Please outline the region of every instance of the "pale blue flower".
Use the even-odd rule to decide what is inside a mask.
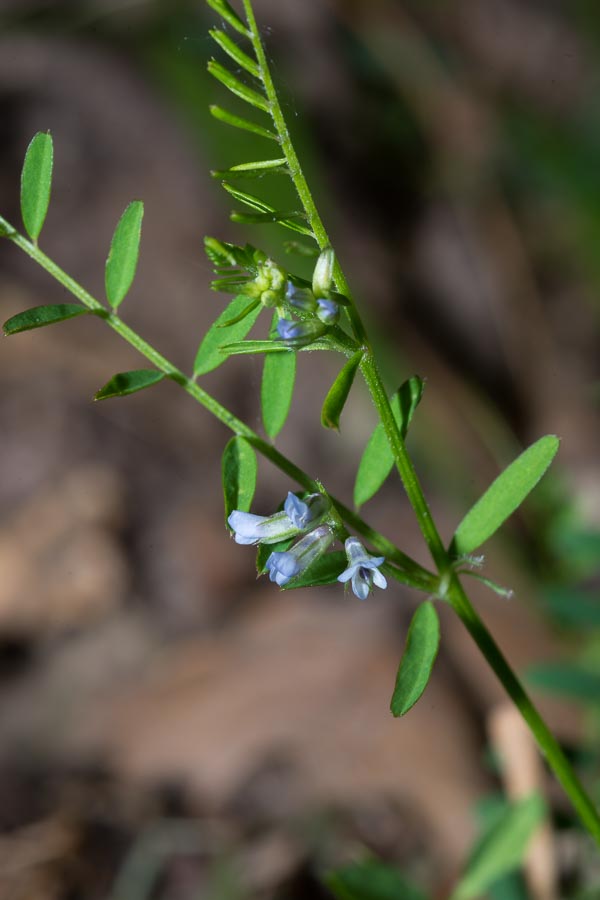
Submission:
[[[348,562],[348,566],[342,573],[337,580],[343,583],[347,582],[351,579],[352,589],[355,595],[362,600],[366,599],[372,588],[373,584],[382,589],[387,588],[387,581],[383,574],[379,571],[379,567],[384,563],[385,557],[371,557],[357,538],[350,537],[345,540],[345,548]]]
[[[291,579],[301,574],[318,558],[326,551],[335,538],[335,533],[329,525],[321,525],[303,537],[289,550],[282,552],[273,552],[267,560],[265,569],[269,574],[270,580],[277,583],[281,587],[285,586]]]
[[[316,311],[317,306],[317,302],[310,288],[306,287],[299,287],[288,280],[286,288],[285,296],[289,304],[296,309],[311,313]]]
[[[325,496],[319,493],[310,494],[303,501],[289,491],[282,511],[267,517],[253,514],[239,510],[232,511],[228,518],[228,524],[235,533],[235,540],[237,544],[249,545],[261,543],[275,543],[300,534],[321,518],[330,506]]]
[[[280,318],[277,324],[277,332],[280,339],[287,345],[292,348],[299,348],[309,345],[322,336],[328,330],[325,324],[315,320],[311,321],[299,321],[288,319]]]
[[[318,307],[316,313],[317,316],[320,321],[327,325],[335,325],[339,319],[340,311],[338,303],[334,300],[323,298],[318,299]]]

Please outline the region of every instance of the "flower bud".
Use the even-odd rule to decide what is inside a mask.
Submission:
[[[312,286],[313,292],[316,298],[326,297],[333,285],[333,270],[335,259],[333,248],[329,247],[322,251],[318,259],[313,273]]]
[[[294,320],[284,319],[279,319],[277,326],[277,332],[279,337],[289,348],[296,349],[309,345],[325,334],[327,330],[327,326],[321,322],[315,321],[310,321],[302,322]]]
[[[335,536],[333,529],[327,525],[321,525],[299,540],[290,550],[282,552],[273,552],[267,560],[266,569],[269,573],[270,579],[283,588],[291,579],[301,574],[317,559],[324,554],[334,540]]]
[[[326,325],[334,325],[339,321],[340,312],[338,304],[333,300],[320,298],[318,301],[318,307],[316,311],[317,318]]]

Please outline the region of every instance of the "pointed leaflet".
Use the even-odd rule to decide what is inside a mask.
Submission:
[[[451,895],[450,900],[473,900],[484,894],[496,880],[519,866],[524,858],[528,843],[545,816],[545,804],[539,795],[532,795],[511,806],[500,816],[474,848],[462,877]]]
[[[559,447],[559,439],[552,434],[540,439],[526,450],[498,476],[488,489],[467,514],[457,528],[453,538],[450,550],[456,557],[471,553],[486,541],[521,504],[543,475],[552,461]]]
[[[37,241],[45,220],[49,203],[51,187],[53,163],[53,142],[50,134],[38,132],[31,141],[27,149],[21,176],[21,211],[25,228],[32,241]]]
[[[127,207],[121,217],[114,232],[105,268],[105,286],[107,299],[114,310],[116,310],[128,292],[134,279],[138,261],[142,219],[144,210],[143,203],[139,201],[133,201]]]
[[[374,430],[362,456],[356,478],[354,490],[354,505],[359,507],[372,497],[381,487],[393,468],[394,458],[382,424],[380,422]],[[403,437],[405,437],[414,412],[421,399],[425,384],[424,380],[417,376],[413,376],[403,383],[390,399],[392,411]]]
[[[375,859],[368,859],[362,862],[352,863],[336,870],[328,872],[325,877],[325,883],[333,895],[338,900],[426,900],[426,895],[420,890],[407,881],[401,873],[396,869]]]
[[[269,112],[269,102],[265,96],[250,88],[234,76],[223,66],[213,59],[209,61],[207,66],[208,72],[230,90],[232,93],[251,105],[265,112]]]
[[[218,45],[240,66],[256,78],[260,80],[260,70],[256,61],[250,57],[233,41],[231,37],[224,32],[217,29],[210,29],[209,34]]]
[[[125,396],[147,388],[159,382],[165,378],[165,374],[156,370],[141,369],[115,374],[95,395],[93,400],[101,400],[114,397]]]
[[[321,413],[321,423],[323,427],[339,430],[339,419],[350,392],[357,371],[363,356],[362,348],[354,354],[346,363],[335,380],[324,401]]]
[[[229,125],[258,135],[271,140],[277,141],[278,139],[275,133],[251,121],[233,114],[217,105],[212,105],[208,108],[212,116],[218,120]]]
[[[233,510],[249,511],[255,493],[257,474],[257,461],[255,452],[250,444],[243,438],[235,435],[227,444],[222,455],[222,479],[226,520]]]
[[[4,335],[10,335],[66,320],[84,314],[89,314],[90,310],[78,304],[57,304],[55,305],[33,307],[8,319],[3,325]]]
[[[287,353],[270,353],[265,356],[261,386],[261,404],[263,424],[267,435],[272,439],[276,437],[283,427],[288,416],[293,394],[296,372],[296,353],[287,351]],[[275,313],[271,330],[271,337],[275,336],[278,314]]]
[[[260,304],[254,308],[250,309],[244,318],[238,319],[239,314],[249,307],[249,298],[243,294],[236,296],[210,327],[203,339],[197,352],[194,364],[194,376],[206,374],[221,365],[230,353],[222,350],[223,346],[231,342],[236,343],[246,336],[256,321],[262,308]],[[234,323],[226,327],[226,323],[237,319]]]
[[[439,647],[440,637],[440,629],[438,616],[432,601],[425,601],[417,608],[410,625],[404,652],[397,675],[396,683],[391,702],[391,713],[396,717],[406,714],[419,699],[426,688]]]
[[[206,0],[207,4],[220,15],[229,24],[242,35],[249,36],[249,31],[237,14],[226,0]]]

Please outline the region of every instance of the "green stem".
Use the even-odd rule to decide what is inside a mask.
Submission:
[[[529,726],[546,758],[589,831],[600,844],[600,817],[555,739],[468,599],[457,576],[452,571],[451,560],[433,520],[423,491],[393,413],[373,355],[367,333],[348,287],[348,283],[336,258],[334,274],[337,287],[350,301],[348,312],[354,335],[364,350],[361,370],[387,436],[401,480],[439,574],[438,584],[446,583],[444,597],[449,601]],[[243,0],[253,46],[269,103],[269,108],[293,182],[316,240],[322,250],[331,243],[314,201],[293,146],[272,79],[250,0]]]
[[[116,332],[159,370],[182,387],[192,397],[235,434],[248,440],[257,451],[306,490],[314,492],[320,490],[317,482],[239,419],[149,344],[115,314],[109,311],[33,243],[17,232],[5,219],[0,216],[0,231],[60,283],[93,313],[99,316]],[[399,581],[429,593],[434,589],[435,579],[433,575],[404,553],[340,501],[329,495],[343,520],[355,531],[372,543],[374,547],[403,570],[404,576],[395,569],[394,575]]]
[[[518,679],[490,633],[474,609],[457,577],[453,575],[448,588],[447,598],[516,706],[533,734],[542,753],[573,804],[585,826],[600,845],[600,816],[558,743]]]

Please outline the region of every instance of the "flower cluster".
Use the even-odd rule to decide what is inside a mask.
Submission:
[[[298,541],[285,550],[273,551],[266,560],[265,569],[271,580],[282,587],[303,573],[330,548],[336,536],[334,527],[325,521],[330,505],[326,497],[320,493],[310,494],[302,499],[289,491],[282,511],[269,516],[261,516],[235,509],[227,518],[237,543],[246,545],[273,544],[299,537]],[[371,557],[357,538],[348,537],[345,544],[348,567],[336,578],[341,583],[351,582],[353,592],[361,599],[366,599],[374,585],[383,589],[387,587],[386,579],[379,570],[384,561],[384,557]]]

